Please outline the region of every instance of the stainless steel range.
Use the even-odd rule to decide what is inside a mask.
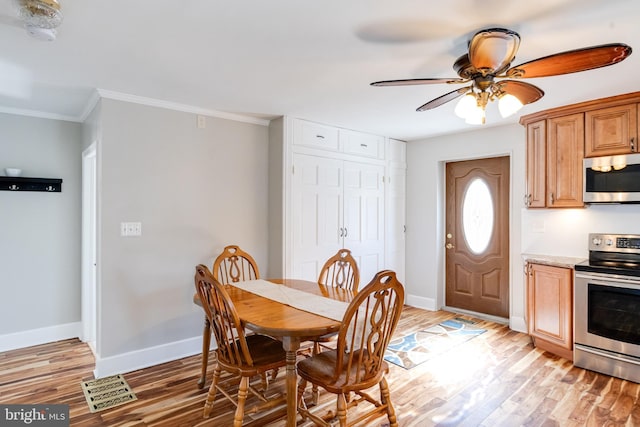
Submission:
[[[589,234],[589,260],[575,266],[574,299],[574,365],[640,383],[640,235]]]

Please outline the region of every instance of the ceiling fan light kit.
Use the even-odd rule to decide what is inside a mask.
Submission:
[[[27,33],[33,37],[42,40],[53,41],[56,37],[56,28],[61,24],[63,17],[61,10],[60,4],[58,0],[15,0],[19,16],[24,23]]]
[[[520,35],[512,30],[500,28],[492,28],[478,31],[468,43],[468,52],[457,59],[453,67],[460,78],[428,78],[380,81],[371,83],[372,86],[398,86],[445,83],[449,84],[472,83],[468,86],[442,95],[417,108],[417,112],[429,110],[461,97],[454,110],[455,114],[464,119],[469,124],[485,124],[486,107],[489,102],[498,101],[498,108],[502,117],[513,115],[525,105],[535,102],[544,96],[544,92],[536,86],[515,79],[545,77],[584,71],[607,66],[620,62],[630,55],[633,50],[628,45],[621,43],[606,44],[563,52],[536,59],[510,68],[520,45]]]

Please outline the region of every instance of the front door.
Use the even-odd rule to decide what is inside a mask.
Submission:
[[[446,306],[505,318],[509,316],[509,156],[484,159],[446,163],[446,224],[445,237],[446,259]]]

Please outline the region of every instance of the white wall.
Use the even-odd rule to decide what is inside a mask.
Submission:
[[[444,166],[446,162],[507,155],[511,157],[510,224],[510,322],[513,329],[524,330],[525,299],[523,278],[520,259],[521,237],[521,209],[525,185],[525,131],[519,124],[499,127],[484,128],[471,132],[437,137],[419,141],[412,141],[407,144],[407,224],[406,247],[406,279],[407,303],[428,309],[438,309],[444,305],[444,197],[445,181]]]
[[[74,333],[80,319],[80,267],[81,161],[81,125],[77,123],[5,114],[0,114],[0,174],[4,175],[4,167],[17,167],[23,169],[23,176],[32,177],[63,178],[62,193],[0,191],[0,298],[0,350],[30,345],[67,337],[67,333]]]
[[[640,205],[589,205],[583,209],[522,209],[522,222],[523,226],[522,239],[522,253],[542,254],[588,258],[588,233],[640,234]]]
[[[194,114],[112,100],[104,98],[101,102],[99,165],[100,225],[98,272],[100,278],[98,323],[100,330],[97,370],[101,377],[119,369],[130,369],[200,351],[203,311],[192,303],[194,266],[200,262],[211,266],[215,256],[228,244],[237,244],[252,254],[260,266],[267,266],[268,127],[209,117],[205,129],[197,128]],[[142,222],[142,237],[120,237],[120,222]]]

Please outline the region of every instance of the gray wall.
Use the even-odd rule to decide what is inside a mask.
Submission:
[[[81,152],[81,125],[77,123],[5,114],[0,113],[0,174],[4,175],[4,167],[17,167],[23,169],[23,176],[34,177],[63,178],[62,193],[0,191],[0,312],[0,335],[48,327],[80,321]]]
[[[194,266],[200,262],[211,266],[215,256],[227,244],[238,244],[253,255],[260,266],[267,266],[268,150],[268,127],[208,117],[206,129],[197,128],[194,114],[104,99],[100,111],[99,172],[100,214],[98,259],[100,279],[99,301],[100,357],[108,357],[198,336],[201,331],[202,311],[192,303]],[[142,222],[142,237],[120,237],[120,222]]]

